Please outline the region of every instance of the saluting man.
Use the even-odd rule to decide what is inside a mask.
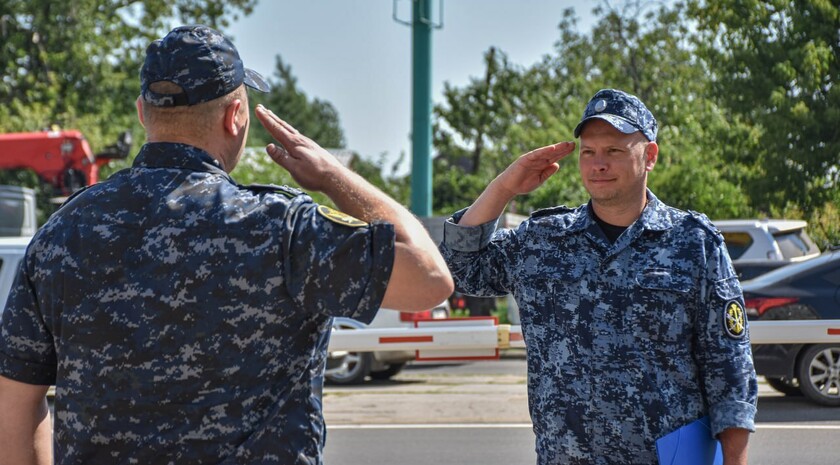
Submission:
[[[577,208],[557,207],[535,212],[515,230],[495,230],[497,219],[513,197],[533,191],[558,170],[558,161],[573,152],[575,143],[565,142],[535,150],[518,158],[488,186],[472,206],[455,214],[446,224],[442,251],[455,280],[457,291],[486,297],[513,293],[518,303],[527,350],[529,405],[534,426],[538,464],[657,464],[656,440],[707,415],[713,434],[721,440],[726,465],[746,465],[748,433],[754,430],[757,388],[743,308],[742,293],[721,235],[704,215],[677,210],[662,203],[647,187],[647,176],[658,160],[657,121],[637,97],[618,90],[604,89],[591,98],[573,135],[580,137],[579,172],[591,201]]]
[[[284,186],[239,186],[229,175],[242,155],[250,123],[247,87],[264,92],[268,87],[258,74],[244,67],[233,44],[218,32],[206,26],[179,27],[147,47],[137,107],[148,137],[131,167],[71,198],[34,237],[20,268],[3,316],[0,350],[0,462],[18,465],[54,463],[59,464],[321,464],[325,433],[320,400],[312,391],[325,359],[332,315],[370,322],[381,305],[410,312],[429,308],[452,294],[452,280],[435,244],[412,214],[345,167],[324,150],[266,109],[258,106],[255,114],[278,142],[267,147],[268,154],[305,188],[324,192],[342,212],[318,205],[306,194]],[[55,433],[52,439],[45,393],[55,383]]]

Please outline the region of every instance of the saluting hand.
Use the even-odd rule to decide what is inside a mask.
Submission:
[[[459,224],[465,226],[473,226],[482,224],[499,217],[503,212],[508,202],[516,196],[533,191],[559,170],[558,161],[573,152],[575,146],[575,142],[563,142],[534,150],[523,155],[511,164],[508,168],[495,178],[462,217]]]
[[[556,144],[536,149],[521,156],[497,177],[496,181],[500,187],[515,196],[533,191],[559,170],[558,161],[573,152],[575,146],[575,142],[562,142]]]
[[[301,188],[312,191],[322,191],[332,183],[332,177],[339,171],[345,169],[335,157],[289,124],[278,117],[270,110],[259,104],[255,110],[256,115],[261,123],[278,143],[267,144],[266,150],[269,156],[278,164],[288,171]]]

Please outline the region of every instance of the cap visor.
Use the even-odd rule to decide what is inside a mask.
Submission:
[[[579,137],[585,123],[593,119],[600,119],[609,123],[619,131],[625,134],[631,134],[635,132],[641,132],[640,130],[623,118],[615,115],[607,114],[600,114],[598,115],[594,115],[582,120],[574,130],[574,136]]]
[[[256,90],[263,92],[268,92],[270,89],[270,87],[263,77],[258,73],[250,69],[246,68],[244,69],[245,75],[244,80],[244,84]]]

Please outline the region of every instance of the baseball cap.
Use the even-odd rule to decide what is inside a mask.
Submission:
[[[218,98],[231,92],[243,84],[262,92],[268,92],[269,86],[260,74],[244,67],[237,50],[231,42],[219,32],[209,27],[201,25],[180,26],[169,32],[164,38],[153,41],[147,48],[145,61],[141,69],[141,94],[144,101],[152,106],[167,107],[198,104]],[[169,81],[180,86],[183,92],[176,94],[163,94],[152,91],[149,85],[161,81]]]
[[[585,108],[581,121],[574,130],[574,137],[579,137],[585,123],[594,118],[606,121],[623,133],[630,134],[639,131],[650,141],[656,141],[658,124],[652,114],[642,102],[635,96],[617,89],[602,89],[593,96]]]

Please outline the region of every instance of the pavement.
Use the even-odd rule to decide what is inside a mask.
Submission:
[[[389,381],[372,381],[356,386],[328,386],[324,389],[323,412],[328,425],[453,424],[499,423],[510,424],[531,424],[528,409],[524,350],[518,351],[514,350],[502,352],[501,361],[475,362],[457,366],[409,366]],[[759,377],[759,397],[780,396]]]
[[[389,381],[374,381],[358,386],[347,387],[329,386],[324,389],[323,412],[328,425],[371,424],[418,424],[503,423],[531,424],[528,412],[526,378],[524,368],[524,350],[503,352],[502,360],[522,360],[521,373],[513,374],[493,372],[486,373],[432,366],[426,369],[423,365],[409,366]],[[500,362],[476,362],[483,364],[495,364]]]

